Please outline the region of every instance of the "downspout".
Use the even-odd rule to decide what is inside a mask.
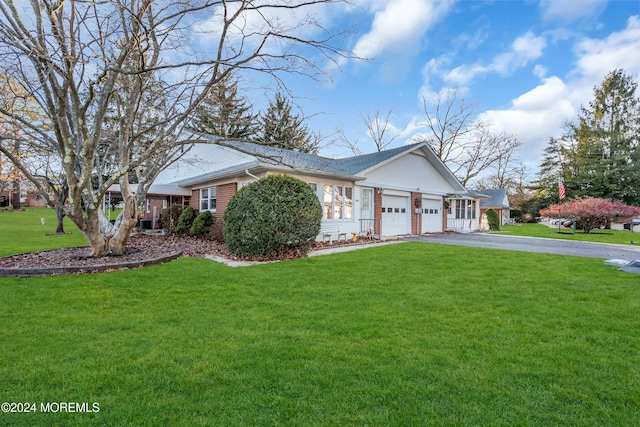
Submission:
[[[251,173],[250,173],[248,169],[245,169],[245,173],[249,176],[257,180],[261,179],[260,178],[256,176]]]

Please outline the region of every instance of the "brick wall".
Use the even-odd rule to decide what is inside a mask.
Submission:
[[[193,208],[199,211],[200,209],[200,191],[199,189],[197,190],[192,190],[192,194],[188,205]]]
[[[222,224],[222,216],[229,202],[232,197],[237,191],[237,183],[233,183],[225,184],[217,186],[216,214],[214,214],[217,218],[216,222]]]
[[[380,189],[375,187],[374,192],[374,217],[377,221],[374,221],[374,234],[380,234],[381,230],[380,230],[382,218],[382,195],[379,193]]]
[[[237,191],[237,183],[234,182],[217,186],[216,201],[216,212],[212,214],[217,218],[216,221],[221,223],[223,214],[231,198]],[[192,195],[188,205],[200,211],[200,189],[196,190],[192,190]]]
[[[415,211],[416,208],[415,203],[416,198],[422,199],[422,193],[412,192],[410,200],[411,224],[411,235],[417,235],[421,234],[422,228],[422,214],[416,214]]]
[[[444,195],[442,198],[442,207],[443,205],[442,212],[442,224],[443,222],[442,230],[445,231],[447,230],[447,224],[448,212],[449,208],[445,208],[446,198]]]
[[[156,208],[156,225],[155,223],[156,228],[160,228],[160,225],[158,219],[163,212],[165,208],[163,208],[163,201],[167,201],[167,197],[164,196],[160,197],[161,196],[155,197],[152,196],[146,199],[150,201],[149,212],[147,212],[147,206],[146,201],[143,210],[143,215],[144,215],[142,219],[149,220],[153,221],[154,207]]]

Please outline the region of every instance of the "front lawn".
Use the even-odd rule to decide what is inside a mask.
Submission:
[[[623,273],[595,259],[459,247],[415,242],[242,268],[232,268],[203,259],[183,258],[166,264],[129,271],[77,276],[20,279],[0,278],[0,402],[97,402],[99,413],[0,413],[1,425],[300,426],[635,425],[640,417],[640,288],[637,275]],[[0,213],[0,233],[8,226]]]
[[[42,250],[55,249],[63,247],[72,247],[87,246],[87,242],[77,228],[68,218],[64,219],[65,232],[70,234],[55,235],[57,224],[55,209],[43,208],[28,208],[23,211],[8,211],[0,212],[0,256],[29,252],[36,250]],[[44,217],[45,223],[41,223]]]
[[[634,232],[627,230],[616,230],[594,229],[591,233],[586,234],[579,230],[574,234],[571,228],[566,228],[561,225],[559,230],[557,225],[552,227],[542,224],[520,224],[512,226],[501,226],[498,234],[507,234],[521,236],[576,240],[601,243],[624,244],[628,245],[631,244],[636,245],[640,244],[640,233]],[[639,225],[636,230],[640,229]]]

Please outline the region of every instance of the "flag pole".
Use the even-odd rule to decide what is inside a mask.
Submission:
[[[564,186],[563,178],[559,177],[558,183],[559,199],[559,214],[558,229],[558,233],[560,233],[561,219],[561,214],[562,200],[565,198],[566,194],[566,190]]]

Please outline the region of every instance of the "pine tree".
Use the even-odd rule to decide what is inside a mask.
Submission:
[[[317,153],[320,139],[312,134],[306,125],[303,124],[304,119],[301,115],[292,113],[292,105],[289,101],[282,93],[278,92],[270,103],[266,111],[259,116],[259,127],[256,140],[261,144],[308,153]]]
[[[558,178],[564,177],[563,166],[565,157],[561,139],[555,138],[550,138],[546,148],[545,147],[543,160],[540,164],[536,180],[532,188],[535,192],[535,198],[539,200],[541,204],[546,205],[559,202],[558,187]]]
[[[239,139],[247,139],[253,136],[256,118],[252,111],[253,107],[247,100],[239,95],[238,81],[230,74],[221,80],[219,84],[213,87],[201,104],[195,110],[191,128],[203,133],[223,137]]]

